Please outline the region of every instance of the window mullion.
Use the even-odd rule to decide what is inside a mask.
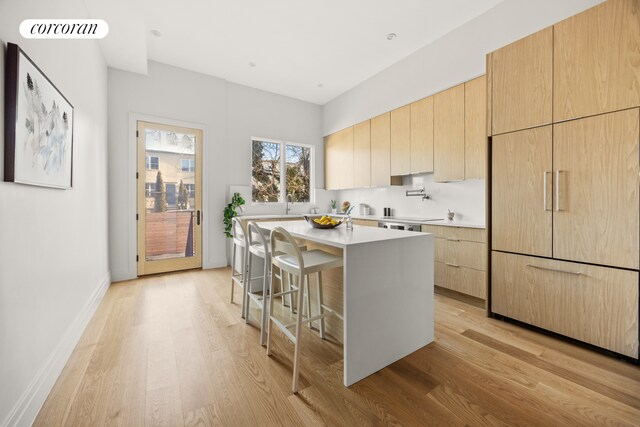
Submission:
[[[286,152],[285,143],[281,141],[280,145],[281,149],[281,168],[280,172],[281,184],[281,199],[283,203],[286,203],[287,192],[286,173]]]

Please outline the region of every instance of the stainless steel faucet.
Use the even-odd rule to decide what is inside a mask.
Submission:
[[[286,209],[285,214],[288,215],[290,211],[289,203],[293,204],[293,198],[291,194],[288,194],[286,197]]]

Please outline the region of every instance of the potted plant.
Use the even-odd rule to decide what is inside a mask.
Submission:
[[[238,215],[238,209],[242,212],[242,207],[246,202],[240,194],[236,192],[233,195],[230,203],[225,207],[224,212],[223,221],[225,228],[224,233],[228,238],[232,238],[233,236],[231,232],[232,230],[232,218]]]
[[[336,212],[337,214],[337,201],[335,200],[331,200],[331,213],[335,214]]]

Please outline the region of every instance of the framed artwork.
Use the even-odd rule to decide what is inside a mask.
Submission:
[[[57,88],[24,52],[16,44],[8,43],[7,48],[5,94],[4,181],[63,189],[72,189],[73,145],[73,126],[74,114],[73,107]]]

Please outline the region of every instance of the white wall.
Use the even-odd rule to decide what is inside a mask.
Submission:
[[[18,28],[21,21],[35,16],[53,18],[83,18],[84,1],[46,2],[34,0],[2,0],[0,4],[0,38],[3,53],[0,65],[0,98],[4,99],[5,43],[11,42],[19,44],[74,106],[73,190],[58,190],[0,182],[0,425],[30,425],[80,336],[109,282],[107,239],[107,69],[96,41],[26,40],[19,37]],[[4,102],[0,102],[0,136],[4,131]]]
[[[601,0],[506,0],[492,9],[379,73],[324,105],[323,110],[323,135],[329,134],[476,77],[485,73],[487,53],[546,27],[603,1]],[[397,206],[397,215],[410,216],[423,216],[445,211],[449,208],[458,212],[462,217],[478,223],[485,223],[484,180],[480,180],[441,184],[433,184],[433,175],[427,175],[423,179],[429,192],[437,194],[433,201],[418,202],[414,199],[403,197],[404,189],[392,189],[387,191],[380,189],[342,191],[338,194],[339,200],[362,201],[378,206]]]
[[[129,113],[137,113],[199,124],[205,127],[203,163],[205,189],[203,233],[204,268],[211,268],[226,265],[226,248],[222,222],[222,215],[231,186],[248,187],[250,183],[251,137],[255,136],[309,144],[317,147],[316,167],[316,186],[323,186],[322,131],[322,108],[317,105],[227,82],[221,79],[154,62],[149,62],[149,75],[145,76],[109,68],[109,193],[111,269],[114,280],[133,278],[136,274],[135,181],[132,173],[135,169],[135,154],[132,150],[131,131],[129,127]]]

